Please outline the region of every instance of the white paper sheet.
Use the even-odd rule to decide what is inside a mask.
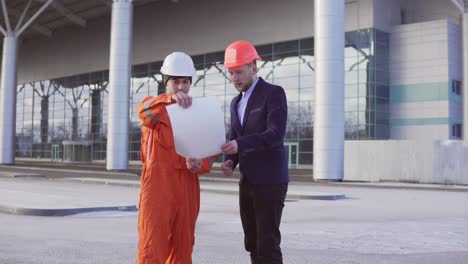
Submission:
[[[199,159],[209,157],[221,153],[221,146],[226,142],[225,135],[224,113],[222,112],[220,104],[215,97],[204,97],[200,98],[193,98],[191,107],[184,109],[177,104],[174,104],[166,107],[171,123],[173,132],[176,151],[179,155],[186,157]]]

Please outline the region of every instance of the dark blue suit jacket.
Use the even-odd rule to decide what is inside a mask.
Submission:
[[[230,108],[231,118],[230,140],[237,140],[239,151],[236,155],[228,155],[226,159],[234,161],[234,168],[239,164],[241,175],[241,182],[246,178],[251,184],[277,184],[288,183],[289,179],[288,174],[288,164],[284,144],[283,145],[287,121],[287,101],[285,93],[282,87],[270,84],[259,78],[254,90],[249,99],[245,112],[243,126],[241,126],[238,116],[237,109],[237,105],[242,97],[241,93],[232,100]]]

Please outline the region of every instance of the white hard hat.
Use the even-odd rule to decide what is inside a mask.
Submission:
[[[164,60],[163,64],[160,70],[162,74],[170,76],[192,77],[196,77],[196,72],[193,61],[190,56],[183,52],[173,52],[167,56]]]

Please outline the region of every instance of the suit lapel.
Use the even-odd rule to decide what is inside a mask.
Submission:
[[[239,103],[242,94],[241,93],[233,99],[234,104],[231,104],[231,113],[233,117],[233,121],[231,123],[232,128],[235,130],[238,135],[240,135],[241,129],[241,125],[239,119],[239,117],[237,111],[237,104]]]
[[[258,97],[259,91],[263,83],[263,80],[260,76],[259,79],[248,101],[245,111],[244,115],[243,124],[241,131],[241,135],[243,133],[244,129],[246,126],[250,112],[255,102],[255,99]]]

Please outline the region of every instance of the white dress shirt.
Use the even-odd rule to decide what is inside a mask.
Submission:
[[[242,92],[242,98],[239,102],[237,106],[237,111],[239,119],[241,126],[243,125],[243,122],[246,108],[250,97],[253,92],[258,81],[258,78],[257,78],[246,92]]]

